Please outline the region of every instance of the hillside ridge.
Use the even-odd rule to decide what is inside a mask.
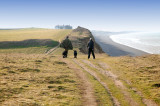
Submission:
[[[77,28],[72,31],[69,35],[71,40],[73,44],[74,49],[75,48],[79,48],[80,52],[85,53],[83,54],[87,54],[88,53],[87,46],[89,39],[92,38],[95,43],[95,48],[94,49],[95,53],[104,53],[102,49],[96,42],[93,35],[92,35],[91,31],[85,28],[78,26]]]

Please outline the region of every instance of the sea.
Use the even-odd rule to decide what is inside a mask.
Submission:
[[[135,33],[120,34],[114,35],[110,35],[110,37],[114,42],[124,45],[140,50],[141,50],[148,53],[153,54],[160,54],[160,32],[137,32]]]

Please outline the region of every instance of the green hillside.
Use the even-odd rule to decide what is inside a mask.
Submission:
[[[38,53],[42,54],[46,51],[47,51],[52,48],[58,45],[59,44],[59,40],[61,40],[71,32],[72,30],[63,29],[65,30],[54,29],[45,29],[31,28],[29,29],[24,29],[6,30],[0,30],[0,53]]]

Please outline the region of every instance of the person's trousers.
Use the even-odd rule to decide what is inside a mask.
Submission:
[[[88,60],[90,57],[91,52],[93,57],[95,60],[95,57],[94,50],[90,48],[89,47],[88,54]]]
[[[63,53],[63,58],[67,58],[68,52],[68,50],[65,50]]]

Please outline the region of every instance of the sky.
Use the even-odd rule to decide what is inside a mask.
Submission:
[[[61,24],[70,25],[74,27],[72,28],[77,28],[75,27],[80,26],[87,28],[91,30],[116,31],[159,31],[160,29],[160,0],[0,0],[0,28],[26,28],[30,27],[47,28],[54,28],[55,25],[63,25]]]

